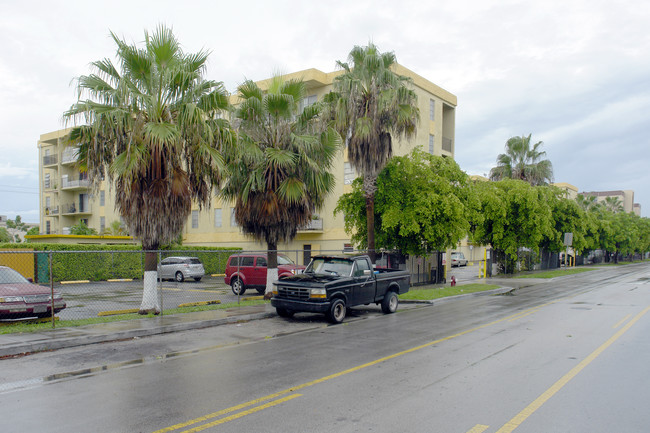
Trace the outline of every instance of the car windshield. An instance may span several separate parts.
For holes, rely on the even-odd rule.
[[[289,257],[284,255],[278,254],[277,257],[277,261],[278,265],[294,265],[294,263]]]
[[[352,261],[341,258],[327,258],[319,257],[314,259],[313,259],[305,271],[307,273],[328,274],[342,276],[350,276],[352,268]]]
[[[15,284],[30,283],[24,277],[17,272],[12,269],[8,268],[4,268],[0,267],[0,284]]]

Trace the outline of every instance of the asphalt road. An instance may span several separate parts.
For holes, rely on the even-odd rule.
[[[13,380],[0,393],[3,432],[67,431],[88,432],[218,431],[223,432],[473,432],[648,432],[649,420],[650,378],[646,372],[650,361],[650,264],[610,268],[548,281],[510,280],[505,282],[521,287],[510,296],[464,298],[428,307],[403,308],[395,315],[382,315],[376,307],[359,310],[342,325],[328,326],[321,316],[302,314],[291,320],[275,319],[62,351],[0,361],[0,378]]]

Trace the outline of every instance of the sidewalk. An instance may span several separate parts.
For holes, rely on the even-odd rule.
[[[268,304],[240,307],[224,310],[215,310],[125,321],[107,323],[70,328],[58,328],[41,332],[14,334],[0,334],[0,357],[80,346],[89,344],[120,340],[209,327],[276,316],[275,309]]]

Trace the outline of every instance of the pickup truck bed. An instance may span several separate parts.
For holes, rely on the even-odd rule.
[[[292,317],[295,312],[308,312],[325,314],[332,323],[341,323],[345,317],[347,308],[371,303],[380,304],[384,313],[394,313],[398,305],[398,295],[409,291],[410,275],[407,271],[386,269],[373,269],[368,256],[315,256],[303,274],[281,278],[275,282],[273,296],[271,303],[281,317]]]

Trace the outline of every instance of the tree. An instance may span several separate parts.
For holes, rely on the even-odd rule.
[[[577,201],[563,197],[564,192],[555,187],[548,187],[543,190],[543,198],[549,205],[551,210],[553,230],[542,240],[541,247],[550,252],[558,252],[563,251],[567,248],[564,244],[564,233],[573,233],[572,248],[579,254],[588,247],[587,235],[589,224],[587,218],[586,211],[581,208]]]
[[[14,220],[8,219],[6,223],[8,231],[10,235],[10,242],[20,243],[21,241],[20,233],[26,232],[28,225],[22,221],[21,215],[17,215]]]
[[[405,254],[422,255],[430,251],[442,250],[455,246],[468,232],[470,227],[469,218],[477,211],[478,203],[470,187],[469,178],[452,159],[431,155],[416,149],[411,154],[401,157],[393,157],[378,177],[374,216],[375,222],[376,244],[377,248],[398,249]],[[335,213],[343,212],[347,231],[355,244],[365,247],[367,240],[365,202],[362,182],[358,178],[353,184],[353,191],[344,195],[339,199]]]
[[[224,197],[234,201],[235,219],[244,233],[267,243],[268,257],[266,294],[270,296],[273,281],[277,279],[277,247],[279,242],[288,241],[294,238],[299,228],[308,225],[315,210],[322,205],[327,194],[333,190],[334,178],[330,171],[334,157],[340,148],[340,137],[333,128],[329,127],[319,117],[322,108],[320,104],[309,105],[301,113],[299,105],[305,94],[305,84],[299,80],[284,80],[277,75],[271,81],[268,89],[264,91],[252,81],[247,81],[238,87],[241,103],[236,111],[236,116],[239,121],[239,143],[237,151],[229,157],[229,178],[222,189]]]
[[[40,230],[39,226],[33,226],[27,231],[26,235],[38,235],[40,234]]]
[[[587,211],[591,210],[596,206],[598,205],[596,196],[588,195],[578,194],[576,198],[576,201],[579,206],[582,210]]]
[[[145,32],[144,47],[129,45],[112,33],[119,69],[108,59],[92,62],[95,73],[77,78],[78,100],[64,115],[66,119],[85,124],[73,128],[68,138],[69,142],[78,145],[80,168],[87,173],[96,190],[105,173],[116,189],[115,205],[132,235],[141,241],[145,256],[144,288],[140,314],[161,311],[157,294],[157,267],[155,250],[162,244],[172,241],[182,230],[190,214],[193,201],[201,207],[209,204],[214,186],[220,184],[225,163],[222,154],[234,140],[228,121],[221,118],[221,113],[229,108],[228,97],[222,83],[203,79],[209,52],[204,51],[186,54],[170,29],[160,26],[151,34]]]
[[[605,200],[600,204],[607,210],[613,213],[617,213],[625,211],[623,205],[618,197],[608,196],[609,197],[605,197]]]
[[[519,136],[511,137],[506,143],[505,147],[506,153],[498,155],[497,160],[497,166],[491,169],[490,174],[490,179],[496,181],[504,179],[518,179],[523,180],[534,186],[541,185],[552,182],[553,176],[553,171],[551,162],[547,159],[542,159],[547,153],[539,150],[544,142],[538,142],[532,145],[532,149],[530,144],[532,133],[528,136]]]
[[[8,232],[5,227],[0,227],[0,243],[10,243],[12,239],[11,235]]]
[[[73,235],[82,235],[86,236],[91,235],[98,235],[97,231],[93,228],[88,227],[84,221],[79,221],[79,223],[70,227],[70,234]]]
[[[108,227],[105,228],[104,233],[104,234],[118,236],[127,236],[128,234],[127,228],[123,225],[121,221],[117,220],[115,220],[110,223]]]
[[[349,54],[347,63],[337,61],[338,66],[345,72],[334,79],[334,91],[327,98],[336,127],[341,136],[346,138],[349,162],[362,177],[366,203],[367,237],[368,250],[374,264],[375,246],[374,208],[377,177],[392,156],[394,139],[401,137],[409,139],[415,136],[419,117],[416,93],[410,88],[410,79],[393,72],[391,68],[396,65],[396,58],[393,52],[381,53],[375,45],[371,43],[366,47],[355,46]]]

